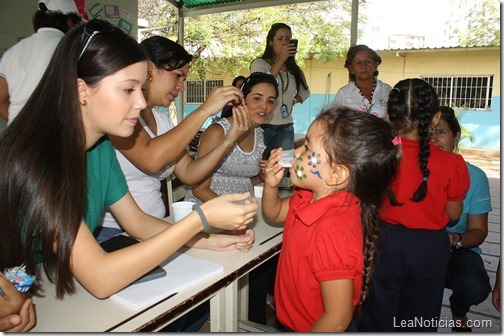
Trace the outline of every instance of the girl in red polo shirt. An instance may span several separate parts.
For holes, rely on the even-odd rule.
[[[396,134],[400,136],[403,155],[396,175],[392,181],[389,196],[385,199],[379,215],[380,237],[374,275],[370,287],[368,299],[363,303],[361,321],[359,331],[371,332],[416,331],[426,331],[435,332],[439,326],[449,327],[449,321],[439,320],[445,281],[445,276],[450,255],[450,240],[445,227],[450,220],[457,220],[462,212],[462,202],[469,187],[469,177],[466,165],[462,157],[441,149],[429,140],[441,116],[436,91],[423,79],[405,79],[396,84],[390,94],[388,102],[388,117]]]
[[[394,137],[390,126],[386,121],[369,114],[346,108],[332,108],[321,113],[309,127],[304,145],[295,150],[295,159],[289,171],[291,181],[296,187],[292,196],[281,199],[278,193],[278,186],[286,169],[279,164],[282,148],[273,150],[264,170],[265,180],[262,202],[263,212],[267,219],[277,222],[285,222],[282,249],[280,255],[275,286],[275,297],[277,318],[289,330],[302,332],[311,331],[324,332],[345,331],[350,325],[355,307],[366,297],[370,277],[373,271],[373,257],[376,247],[378,209],[387,187],[399,164],[400,148],[394,145]]]

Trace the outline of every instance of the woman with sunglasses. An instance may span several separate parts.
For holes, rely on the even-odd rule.
[[[185,200],[199,203],[213,199],[219,195],[240,192],[253,192],[251,178],[258,175],[262,166],[261,159],[265,147],[263,137],[263,131],[260,126],[268,117],[272,113],[278,93],[278,88],[276,80],[272,75],[260,72],[253,73],[247,78],[242,86],[244,98],[242,106],[248,113],[248,118],[244,121],[239,120],[232,116],[215,120],[213,124],[201,136],[197,157],[203,157],[218,147],[236,124],[244,123],[248,129],[236,142],[232,149],[215,169],[213,174],[209,174],[207,179],[189,188]],[[273,287],[277,259],[275,258],[251,272],[249,278],[249,320],[257,323],[266,324],[266,296],[269,287]]]
[[[147,79],[142,88],[147,106],[142,110],[132,135],[128,137],[108,135],[116,151],[116,155],[127,181],[129,190],[136,202],[143,211],[152,216],[162,218],[166,216],[166,209],[160,189],[162,181],[174,173],[183,184],[190,185],[199,182],[212,172],[214,168],[231,148],[235,142],[248,128],[244,123],[237,123],[218,146],[207,155],[194,161],[185,149],[208,117],[218,113],[228,101],[241,101],[243,95],[239,89],[231,86],[221,87],[214,89],[203,104],[180,122],[176,127],[159,107],[163,106],[168,107],[185,88],[184,83],[188,73],[192,57],[180,44],[160,36],[152,36],[141,42],[149,57]],[[106,211],[102,226],[95,233],[99,242],[109,239],[123,231],[110,211]],[[234,108],[235,118],[245,120],[248,112],[243,108]],[[237,246],[246,252],[251,245]],[[254,235],[251,229],[247,234]]]
[[[253,186],[250,179],[260,174],[260,159],[265,148],[263,136],[263,131],[260,127],[272,112],[278,95],[278,88],[276,84],[276,79],[272,75],[259,72],[251,74],[245,81],[242,87],[244,99],[242,106],[248,112],[247,119],[238,119],[234,116],[216,119],[201,136],[197,157],[205,157],[221,144],[234,127],[241,124],[245,125],[248,129],[244,134],[240,136],[231,150],[214,170],[213,174],[209,174],[206,179],[188,189],[185,200],[200,204],[221,195],[240,192],[253,192]]]
[[[261,72],[270,74],[277,78],[279,93],[279,99],[275,103],[273,112],[263,125],[265,143],[267,147],[263,155],[264,161],[268,158],[272,149],[281,147],[285,150],[293,149],[294,145],[294,130],[292,114],[294,104],[298,103],[302,103],[309,97],[310,92],[303,72],[297,64],[294,57],[297,52],[297,45],[291,43],[292,32],[289,25],[282,23],[274,23],[267,34],[266,47],[262,56],[254,60],[250,65],[251,72]]]
[[[28,273],[38,274],[37,264],[42,262],[49,280],[55,284],[57,297],[61,298],[75,291],[74,277],[96,298],[105,298],[119,291],[162,262],[183,245],[204,248],[226,248],[231,242],[236,243],[234,236],[205,234],[209,225],[232,230],[242,230],[252,221],[257,209],[256,202],[234,203],[247,199],[248,194],[226,195],[204,204],[175,225],[145,214],[137,205],[131,196],[112,147],[106,135],[130,137],[142,111],[146,106],[141,88],[147,77],[148,57],[135,40],[104,21],[92,20],[68,32],[58,46],[40,83],[18,116],[0,139],[0,240],[0,269],[26,264]],[[91,234],[99,223],[104,205],[108,207],[126,231],[142,242],[107,254]]]

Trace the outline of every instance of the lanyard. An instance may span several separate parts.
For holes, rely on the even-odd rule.
[[[286,80],[284,83],[284,78],[282,74],[284,72],[279,72],[281,82],[282,86],[282,105],[284,102],[284,97],[283,97],[287,90],[289,85],[289,77],[288,72],[285,72],[286,76]]]
[[[288,72],[285,72],[286,76],[286,82],[284,82],[284,78],[282,74],[282,72],[280,72],[280,78],[282,85],[282,94],[285,94],[289,85],[289,79]]]

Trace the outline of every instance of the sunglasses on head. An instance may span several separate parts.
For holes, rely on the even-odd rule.
[[[86,50],[95,36],[101,33],[106,33],[114,31],[116,27],[107,21],[96,19],[92,19],[85,24],[84,30],[80,42],[81,50],[79,54],[78,61],[79,61]]]
[[[258,83],[263,82],[272,84],[276,86],[278,86],[278,82],[276,78],[272,75],[267,73],[259,72],[254,72],[244,81],[241,87],[242,92],[244,90],[243,89],[247,84],[252,83]]]

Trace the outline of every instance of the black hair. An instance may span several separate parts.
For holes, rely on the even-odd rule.
[[[235,77],[232,82],[232,86],[235,86],[236,88],[236,84],[241,80],[241,81],[245,81],[246,79],[246,77],[241,75],[240,75],[236,77]]]
[[[380,56],[374,50],[370,48],[366,45],[361,44],[361,45],[352,46],[348,51],[346,56],[346,60],[344,66],[345,68],[349,68],[351,64],[357,53],[362,51],[366,51],[371,54],[375,62],[379,65],[383,62]],[[349,76],[350,80],[355,81],[355,75],[353,75],[349,70]],[[372,76],[378,76],[379,72],[377,69]]]
[[[191,62],[193,58],[181,45],[167,38],[160,36],[153,36],[144,40],[140,43],[145,49],[150,59],[155,65],[158,68],[163,69],[168,71],[172,71],[180,68]]]
[[[277,98],[279,94],[278,83],[275,77],[270,74],[259,72],[254,72],[248,77],[247,77],[242,85],[241,90],[244,94],[244,98],[249,94],[254,86],[260,83],[266,83],[270,84],[275,87],[275,98]]]
[[[255,85],[261,83],[267,83],[272,85],[275,89],[275,98],[277,98],[279,94],[278,84],[276,78],[270,74],[260,72],[256,72],[247,77],[241,76],[244,80],[241,88],[240,88],[244,95],[244,100]],[[224,118],[232,116],[232,106],[226,105],[222,110],[221,114],[221,118]],[[234,85],[237,83],[233,83],[233,87]]]
[[[83,31],[87,25],[80,25],[69,31],[60,41],[40,82],[19,114],[4,132],[0,141],[0,224],[2,231],[0,237],[0,269],[26,264],[28,273],[38,274],[37,261],[34,251],[41,250],[44,268],[49,280],[56,284],[56,292],[58,299],[76,290],[70,266],[70,258],[80,224],[84,216],[86,195],[86,138],[76,82],[81,79],[91,86],[97,86],[101,80],[130,65],[148,60],[147,55],[135,40],[117,28],[111,31],[96,34],[80,58]],[[52,250],[57,243],[57,251]]]
[[[418,131],[419,143],[420,147],[418,161],[423,177],[418,188],[411,199],[413,202],[419,202],[425,199],[427,193],[428,181],[430,171],[427,166],[430,153],[429,143],[431,130],[430,126],[433,118],[439,110],[439,104],[437,95],[434,89],[429,83],[422,79],[416,78],[402,80],[397,83],[391,91],[389,97],[387,105],[388,117],[396,134],[406,134],[416,130]],[[389,195],[392,205],[401,205],[395,197],[390,188]]]
[[[442,119],[447,122],[448,125],[450,129],[454,136],[458,133],[461,132],[461,128],[458,120],[455,114],[455,112],[451,107],[445,106],[440,106],[441,118]]]
[[[261,57],[267,61],[271,64],[275,58],[274,52],[272,46],[270,46],[269,42],[273,41],[274,36],[279,29],[288,29],[291,33],[291,27],[284,23],[274,23],[269,30],[267,35],[265,51]],[[289,57],[285,63],[288,70],[290,72],[294,75],[296,82],[296,87],[298,92],[300,88],[301,84],[306,91],[308,89],[308,85],[303,77],[302,77],[300,68],[297,64],[294,57]]]
[[[40,9],[36,11],[32,18],[33,27],[36,32],[40,28],[54,28],[59,30],[65,33],[69,31],[69,29],[81,23],[82,19],[78,12],[74,12],[65,14],[58,10],[48,10],[44,3],[39,4]],[[69,20],[72,23],[69,26]]]
[[[360,199],[361,216],[364,238],[364,267],[361,294],[361,302],[365,300],[367,295],[370,281],[374,268],[374,260],[379,235],[378,222],[378,213],[384,196],[391,180],[395,174],[400,162],[401,148],[393,144],[394,135],[390,124],[386,121],[373,115],[345,107],[333,107],[322,112],[314,121],[321,122],[325,130],[323,137],[323,145],[331,164],[341,164],[347,167],[350,173],[348,190]]]

